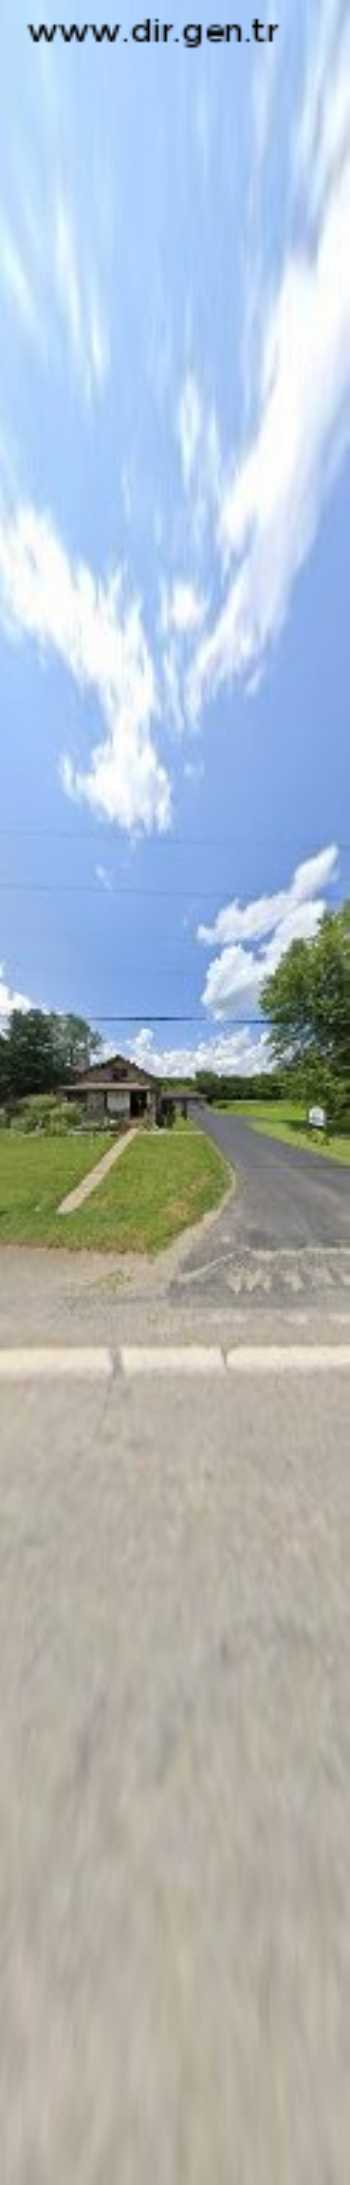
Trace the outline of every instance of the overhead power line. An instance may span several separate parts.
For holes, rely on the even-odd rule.
[[[145,1007],[142,1013],[114,1014],[105,1015],[88,1012],[88,1021],[92,1024],[124,1024],[139,1023],[143,1025],[147,1022],[159,1023],[200,1024],[208,1033],[208,1019],[199,1014],[190,1014],[156,1013],[150,1011]],[[223,1022],[231,1027],[258,1027],[261,1032],[267,1029],[267,1020],[261,1016],[236,1016],[228,1015],[222,1013],[216,1021],[218,1035]],[[349,1017],[344,1019],[345,1026],[350,1025]]]
[[[86,1020],[90,1025],[121,1026],[140,1025],[146,1029],[149,1024],[170,1025],[199,1025],[208,1038],[213,1037],[213,1017],[210,1022],[203,1013],[193,1012],[157,1012],[149,1010],[145,1003],[142,1012],[118,1012],[98,1013],[88,1010]],[[214,1019],[215,1031],[218,1037],[225,1026],[236,1030],[248,1028],[258,1029],[262,1035],[265,1031],[267,1039],[275,1036],[276,1030],[283,1030],[283,1026],[273,1028],[264,1015],[233,1015],[222,1011],[220,1018]],[[82,1014],[78,1011],[52,1011],[56,1015]],[[344,1030],[350,1029],[350,1017],[344,1016]]]
[[[121,897],[147,897],[156,901],[176,898],[180,899],[193,897],[216,901],[218,896],[219,888],[208,890],[186,886],[180,889],[163,889],[142,887],[133,885],[117,885],[104,890],[101,884],[89,883],[41,882],[25,882],[13,880],[0,881],[0,892],[65,894],[70,895],[97,895],[101,901],[105,895],[106,901]]]
[[[256,1028],[262,1035],[265,1031],[267,1042],[275,1037],[273,1028],[263,1017],[238,1017],[222,1014],[220,1018],[213,1021],[196,1014],[179,1014],[152,1012],[145,1007],[142,1013],[97,1015],[89,1010],[87,1020],[90,1025],[123,1026],[139,1025],[147,1031],[149,1025],[192,1025],[199,1026],[210,1044],[215,1038],[219,1038],[226,1028],[238,1030]],[[57,1015],[82,1014],[78,1012],[52,1011]],[[7,1018],[9,1011],[0,1012],[0,1025],[2,1016]],[[350,1030],[350,1019],[346,1019],[345,1028]],[[347,1064],[343,1063],[343,1074],[347,1074]]]
[[[108,840],[112,857],[130,846],[129,841],[124,835],[116,840],[111,833],[112,822],[104,825],[97,821],[94,829],[79,830],[51,827],[44,824],[38,826],[27,822],[23,825],[17,822],[0,826],[0,838],[11,836],[56,840],[82,844],[93,841],[98,852],[99,842],[104,838]],[[167,833],[137,836],[133,844],[133,854],[136,849],[163,849],[169,852],[173,847],[206,849],[210,848],[236,850],[243,845],[251,847],[251,831],[224,836],[196,836]],[[258,834],[254,831],[254,846],[276,848],[275,840],[268,833]],[[278,848],[290,851],[290,839],[278,836]],[[337,841],[338,853],[350,852],[350,842]],[[310,855],[308,844],[299,851],[299,862]],[[312,856],[321,854],[325,845],[321,844],[319,850],[313,851]]]
[[[100,901],[105,897],[106,902],[121,898],[139,898],[157,901],[170,900],[199,900],[217,902],[218,894],[230,883],[221,881],[214,889],[205,889],[200,886],[184,886],[180,888],[151,888],[135,885],[113,885],[104,890],[101,884],[91,883],[40,882],[33,881],[25,882],[14,880],[0,880],[0,892],[14,892],[18,894],[53,894],[75,896],[87,895],[98,896]]]
[[[109,1026],[113,1024],[127,1026],[139,1024],[146,1029],[149,1024],[190,1025],[200,1025],[203,1031],[210,1037],[210,1031],[207,1019],[198,1014],[168,1013],[151,1012],[145,1007],[142,1013],[128,1013],[101,1015],[89,1011],[86,1020],[90,1025],[104,1025]],[[257,1017],[225,1017],[217,1021],[217,1031],[218,1035],[224,1023],[234,1028],[257,1027],[262,1031],[266,1028],[264,1019]],[[76,1012],[51,1012],[55,1014],[73,1014]]]

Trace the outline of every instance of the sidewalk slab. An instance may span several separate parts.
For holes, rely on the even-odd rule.
[[[77,1211],[90,1196],[100,1185],[109,1171],[133,1140],[136,1134],[136,1128],[123,1134],[75,1189],[69,1193],[61,1203],[57,1211],[61,1217]]]

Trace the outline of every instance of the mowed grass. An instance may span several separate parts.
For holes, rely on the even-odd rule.
[[[350,1117],[348,1128],[327,1138],[323,1133],[312,1132],[308,1127],[304,1108],[294,1103],[281,1101],[274,1103],[270,1101],[252,1102],[233,1101],[225,1105],[226,1111],[245,1118],[257,1131],[291,1145],[295,1148],[315,1152],[316,1157],[325,1157],[344,1164],[350,1163]]]
[[[77,1186],[90,1169],[95,1166],[112,1142],[110,1134],[92,1133],[83,1137],[53,1138],[0,1131],[0,1241],[50,1241],[50,1230],[55,1221],[56,1210],[65,1194]],[[61,1222],[55,1224],[60,1232]]]
[[[112,1141],[104,1134],[87,1141],[24,1139],[6,1132],[0,1135],[0,1240],[106,1250],[154,1253],[171,1242],[181,1231],[218,1205],[233,1174],[213,1144],[196,1130],[185,1126],[169,1132],[138,1133],[98,1189],[77,1213],[60,1218],[56,1212],[60,1201],[98,1160]]]

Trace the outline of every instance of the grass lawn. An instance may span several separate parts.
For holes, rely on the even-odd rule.
[[[97,1134],[87,1140],[30,1138],[4,1132],[0,1134],[0,1240],[119,1251],[155,1252],[171,1242],[186,1226],[199,1220],[206,1211],[216,1208],[233,1174],[209,1139],[189,1126],[170,1131],[138,1134],[97,1191],[76,1214],[57,1218],[57,1205],[110,1145],[110,1136]]]
[[[298,1148],[314,1152],[317,1156],[326,1157],[345,1164],[350,1163],[350,1119],[348,1130],[337,1134],[325,1141],[323,1134],[311,1133],[306,1123],[305,1110],[300,1106],[287,1101],[281,1101],[274,1103],[270,1101],[263,1102],[235,1102],[225,1103],[226,1111],[246,1119],[258,1131]]]
[[[51,1226],[55,1221],[55,1212],[63,1197],[77,1185],[108,1149],[112,1142],[110,1135],[99,1133],[87,1134],[83,1137],[52,1138],[2,1130],[0,1134],[0,1241],[50,1241]],[[60,1220],[55,1224],[60,1233],[62,1225]]]

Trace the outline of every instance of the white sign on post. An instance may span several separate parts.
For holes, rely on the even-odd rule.
[[[327,1120],[325,1111],[321,1106],[316,1105],[309,1109],[308,1119],[310,1126],[316,1129],[325,1129]]]

